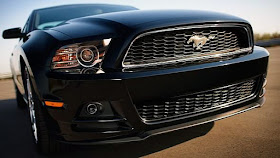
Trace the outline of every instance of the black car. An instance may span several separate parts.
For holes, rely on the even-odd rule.
[[[230,15],[212,12],[188,10],[141,10],[128,6],[97,4],[84,4],[80,5],[67,5],[34,10],[28,19],[23,29],[16,28],[3,31],[3,38],[20,38],[19,42],[11,56],[11,67],[19,107],[28,106],[35,141],[43,152],[53,152],[58,151],[68,144],[76,144],[85,145],[137,141],[145,139],[150,136],[214,121],[241,113],[263,105],[264,99],[269,53],[263,48],[254,46],[252,26],[246,21]]]

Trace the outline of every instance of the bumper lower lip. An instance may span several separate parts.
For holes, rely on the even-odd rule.
[[[196,120],[171,126],[166,127],[153,130],[147,131],[138,135],[129,137],[113,139],[97,141],[78,141],[74,142],[66,141],[59,141],[61,142],[74,145],[92,145],[103,144],[120,143],[135,142],[144,140],[152,136],[161,134],[174,131],[192,127],[212,122],[216,121],[233,116],[251,110],[255,108],[262,107],[265,101],[265,98],[263,97],[252,103],[235,109],[227,112],[214,115]]]

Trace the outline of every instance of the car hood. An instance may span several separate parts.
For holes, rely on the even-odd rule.
[[[136,10],[132,11],[127,11],[110,13],[80,18],[70,20],[59,26],[51,29],[57,31],[66,35],[70,38],[76,39],[89,37],[87,38],[101,39],[107,38],[111,38],[134,31],[135,32],[141,32],[158,28],[179,25],[199,24],[206,23],[234,22],[247,23],[247,21],[237,17],[226,14],[205,11],[185,10]]]

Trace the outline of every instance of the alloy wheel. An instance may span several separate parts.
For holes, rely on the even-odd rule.
[[[34,105],[35,105],[33,96],[31,83],[30,76],[28,72],[27,68],[25,68],[26,82],[28,104],[28,109],[30,117],[31,124],[34,138],[35,138],[36,144],[38,140],[37,130],[36,121],[35,111],[35,107]]]

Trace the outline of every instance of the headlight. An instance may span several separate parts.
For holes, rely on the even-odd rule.
[[[57,50],[55,55],[52,60],[52,63],[51,68],[55,71],[59,72],[76,73],[92,73],[101,72],[101,64],[110,43],[111,39],[106,39],[98,41],[93,41],[68,45],[64,46]]]

